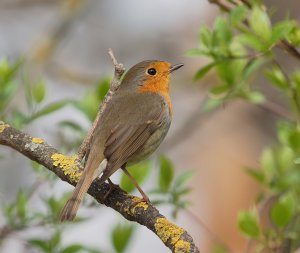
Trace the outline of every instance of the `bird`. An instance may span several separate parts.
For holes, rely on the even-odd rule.
[[[75,188],[72,195],[66,203],[60,214],[60,221],[72,221],[75,217],[80,205],[80,204],[94,179],[100,176],[100,185],[107,180],[112,184],[109,177],[113,174],[120,168],[126,173],[142,195],[142,201],[150,202],[147,196],[127,170],[125,166],[137,163],[145,159],[155,151],[164,139],[170,127],[172,119],[172,105],[169,93],[169,86],[171,73],[176,70],[182,67],[182,63],[172,65],[168,61],[154,60],[147,60],[136,64],[128,70],[99,119],[94,130],[89,146],[89,154],[86,161],[82,175]]]

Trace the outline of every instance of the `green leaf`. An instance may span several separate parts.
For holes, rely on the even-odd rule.
[[[18,87],[18,83],[17,82],[9,81],[8,82],[0,84],[0,118],[1,116],[1,112],[2,114],[4,110],[7,106],[13,96],[14,94],[15,96]]]
[[[43,199],[44,202],[47,207],[49,217],[54,219],[53,220],[53,221],[57,221],[60,212],[66,202],[69,197],[69,193],[65,193],[64,195],[59,198],[57,198],[53,196],[48,197]]]
[[[202,110],[205,112],[209,112],[212,111],[217,108],[221,106],[223,102],[222,101],[221,99],[212,98],[208,98],[205,102],[203,108],[202,106]]]
[[[27,202],[28,200],[26,195],[24,191],[19,191],[18,194],[16,203],[17,213],[19,217],[20,218],[22,219],[20,220],[24,220],[26,216],[26,210]]]
[[[232,32],[230,27],[227,21],[223,18],[222,17],[218,17],[216,21],[215,20],[214,31],[216,34],[216,39],[218,40],[218,44],[227,45],[231,42],[232,36]]]
[[[110,83],[111,77],[103,78],[100,82],[98,86],[98,90],[97,91],[99,100],[102,101],[107,93],[110,87]]]
[[[194,80],[198,80],[202,78],[205,75],[218,63],[215,62],[213,62],[199,69],[196,73],[193,78]]]
[[[272,43],[277,43],[279,40],[284,39],[286,38],[288,34],[292,31],[295,26],[295,22],[290,20],[286,20],[278,23],[272,28],[272,37],[271,39]]]
[[[50,251],[49,242],[44,240],[34,239],[26,241],[32,246],[41,250],[46,253],[50,253]]]
[[[7,121],[9,122],[7,123],[9,123],[15,127],[18,128],[22,128],[26,122],[27,120],[27,116],[21,112],[17,110],[13,112],[12,113],[12,119]]]
[[[202,50],[199,48],[195,48],[187,50],[186,54],[185,55],[190,57],[199,56],[203,54],[203,50]]]
[[[128,170],[129,172],[138,183],[140,184],[144,182],[149,174],[151,166],[151,163],[147,162],[142,162],[129,167]],[[123,173],[121,178],[120,185],[121,188],[128,192],[132,192],[135,188],[134,184],[131,181],[128,176],[124,173]]]
[[[208,27],[206,26],[202,26],[200,29],[199,37],[200,45],[202,49],[205,48],[210,48],[212,45],[212,33]]]
[[[282,173],[285,174],[288,170],[292,168],[294,164],[294,153],[291,147],[287,146],[280,146],[277,151],[276,157],[277,159],[278,166]]]
[[[66,127],[72,129],[74,131],[80,132],[84,130],[83,129],[80,125],[73,121],[66,120],[64,121],[59,122],[59,126],[62,127]]]
[[[191,170],[187,170],[189,171],[186,171],[182,173],[178,176],[177,177],[174,182],[174,187],[179,188],[180,188],[186,184],[195,174],[195,172]]]
[[[176,192],[177,197],[181,197],[190,193],[192,190],[190,187],[187,187],[185,188],[182,187],[178,189],[175,189],[175,194]]]
[[[217,65],[216,66],[216,70],[219,78],[222,82],[224,85],[228,85],[228,87],[232,87],[236,86],[236,83],[240,81],[243,71],[247,63],[247,59],[237,59],[231,60],[233,59],[226,59],[228,60],[224,60]],[[235,54],[239,55],[243,54],[244,56],[244,48],[239,45],[236,43],[232,43],[231,48],[230,50],[233,51],[233,49],[236,53]]]
[[[240,231],[246,235],[247,236],[253,238],[257,238],[260,234],[260,229],[259,227],[257,213],[254,211],[242,211],[244,212],[240,212],[238,218],[238,223]]]
[[[61,240],[61,234],[59,231],[55,233],[49,242],[50,247],[52,250],[56,248],[58,248],[56,247],[60,244]]]
[[[289,87],[288,82],[285,77],[281,70],[276,66],[274,65],[273,67],[265,72],[265,76],[272,82],[272,84],[279,88],[283,90],[287,90]]]
[[[250,168],[246,168],[246,171],[248,174],[249,175],[253,178],[258,182],[263,183],[265,179],[263,172],[260,170]]]
[[[263,10],[257,6],[254,6],[251,14],[249,20],[250,27],[251,27],[255,34],[262,38],[265,42],[269,42],[272,34],[271,25],[271,23],[268,14]]]
[[[115,249],[117,253],[121,253],[124,252],[130,241],[132,237],[134,230],[134,226],[132,225],[118,225],[114,227],[112,231],[111,237],[114,248]]]
[[[296,90],[299,95],[300,93],[300,70],[297,70],[293,72],[291,79],[294,86],[295,88],[296,86]]]
[[[300,157],[299,157],[295,159],[294,162],[296,164],[300,164]]]
[[[66,247],[62,250],[61,251],[60,253],[74,253],[79,252],[85,248],[82,245],[78,244],[73,244],[71,245],[70,245]]]
[[[90,90],[88,91],[87,91],[82,100],[74,102],[73,105],[82,112],[83,112],[86,117],[92,122],[93,122],[96,117],[99,108],[100,102],[100,97],[98,97],[98,92],[94,90]]]
[[[44,100],[46,91],[45,86],[45,82],[42,80],[40,80],[32,89],[32,91],[33,97],[36,103],[39,103],[43,101]]]
[[[266,47],[260,39],[256,36],[252,34],[246,33],[245,33],[238,36],[237,35],[237,40],[244,45],[256,50],[260,52],[265,51],[267,49]]]
[[[243,71],[243,80],[248,80],[255,71],[256,71],[266,62],[264,58],[259,58],[251,60],[250,60],[245,67]]]
[[[38,111],[34,114],[28,119],[27,118],[27,123],[31,122],[36,119],[41,117],[52,113],[62,108],[71,102],[69,101],[63,100],[65,101],[60,101],[52,103],[48,105],[47,105],[40,110]]]
[[[286,145],[289,145],[289,137],[291,133],[292,124],[288,123],[290,122],[280,121],[278,124],[277,128],[277,132],[278,138],[277,136],[278,140],[279,138],[280,144]]]
[[[159,178],[159,187],[163,192],[167,192],[169,189],[174,176],[174,170],[172,162],[167,158],[165,156],[161,156],[159,160],[160,165]]]
[[[274,176],[276,168],[276,165],[273,150],[269,148],[265,148],[267,149],[263,150],[261,158],[261,166],[263,171],[264,171],[266,177],[270,182]]]
[[[290,134],[288,139],[290,148],[291,148],[296,151],[299,152],[300,150],[300,130],[298,129],[293,129],[290,133]]]
[[[225,85],[220,85],[216,86],[211,89],[210,88],[210,93],[214,95],[219,95],[223,93],[228,92],[230,88],[227,84],[223,84]]]
[[[212,252],[213,253],[229,253],[229,252],[226,246],[217,244],[218,245],[213,245]]]
[[[270,211],[270,216],[273,223],[279,227],[284,227],[289,224],[293,216],[294,211],[295,207],[295,203],[294,199],[291,194],[288,194],[281,197],[278,202],[275,203],[272,207]]]
[[[6,58],[4,60],[3,58],[0,62],[0,74],[1,78],[2,76],[6,76],[10,71],[10,67],[8,62]]]
[[[295,26],[292,30],[288,35],[287,38],[290,43],[295,46],[300,46],[300,30],[299,26]]]
[[[230,13],[230,20],[233,25],[236,25],[243,21],[247,16],[248,10],[246,6],[245,5],[241,5],[233,9]]]
[[[264,94],[259,91],[251,91],[251,92],[247,94],[247,99],[251,102],[255,104],[261,104],[266,101]]]

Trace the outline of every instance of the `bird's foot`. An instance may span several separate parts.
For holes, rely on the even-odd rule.
[[[119,185],[115,184],[108,178],[109,188],[108,192],[104,195],[103,199],[106,200],[107,197],[116,189],[120,189]]]

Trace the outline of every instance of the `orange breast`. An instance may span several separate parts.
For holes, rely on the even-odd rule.
[[[169,94],[169,75],[161,77],[153,78],[150,80],[146,80],[143,86],[139,87],[138,91],[141,92],[149,92],[158,93],[162,96],[163,96],[167,103],[168,104],[169,112],[170,117],[172,117],[172,105],[171,100]]]

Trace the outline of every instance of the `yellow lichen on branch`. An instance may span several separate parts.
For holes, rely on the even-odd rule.
[[[2,133],[5,129],[5,128],[9,127],[9,124],[4,123],[6,122],[0,121],[0,133]]]
[[[133,204],[131,208],[129,207],[124,209],[124,210],[127,214],[132,215],[132,214],[135,215],[136,213],[136,209],[139,208],[143,208],[144,212],[145,211],[149,208],[149,206],[146,201],[141,201],[141,199],[137,197],[133,197],[132,200],[134,204]],[[117,203],[117,204],[122,205],[121,203]]]
[[[166,243],[170,239],[170,243],[174,246],[175,250],[175,252],[179,253],[182,252],[189,252],[190,248],[190,243],[186,242],[187,241],[180,240],[180,238],[184,232],[184,229],[181,228],[172,223],[165,218],[159,218],[156,220],[155,227],[157,235],[161,238],[162,241]]]
[[[135,197],[132,199],[134,202],[138,202],[131,210],[133,214],[135,211],[135,209],[140,207],[144,209],[145,212],[148,208],[150,206],[146,203],[148,202],[142,201],[140,201],[140,198]]]
[[[175,245],[175,251],[174,251],[175,253],[190,252],[190,243],[186,241],[182,240],[179,240]]]
[[[56,153],[52,155],[51,158],[53,161],[53,165],[61,168],[65,175],[69,175],[70,179],[75,182],[78,182],[82,174],[81,170],[80,169],[76,163],[77,157],[78,156],[66,156],[62,154],[58,153]]]
[[[38,144],[43,144],[44,142],[45,141],[41,138],[33,137],[32,140],[33,143]]]

